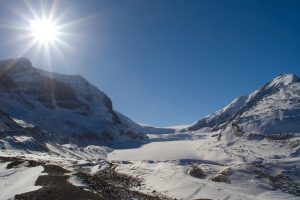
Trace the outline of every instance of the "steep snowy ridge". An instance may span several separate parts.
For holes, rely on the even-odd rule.
[[[276,77],[270,82],[266,85],[266,88],[270,88],[273,87],[277,88],[290,85],[294,83],[299,82],[300,80],[296,75],[289,73],[288,74],[284,74]]]
[[[275,78],[262,87],[261,89],[257,90],[249,95],[237,98],[227,106],[221,110],[211,115],[200,120],[188,128],[188,130],[193,131],[208,127],[212,130],[219,130],[233,124],[236,125],[240,132],[253,132],[266,134],[289,133],[299,133],[300,123],[299,125],[300,117],[300,80],[295,74],[284,74]]]
[[[198,130],[203,128],[207,128],[207,127],[211,129],[218,125],[225,123],[228,119],[229,119],[249,100],[248,96],[243,96],[233,100],[231,103],[222,109],[196,122],[191,126],[187,128],[189,131],[193,131]]]
[[[110,98],[97,88],[80,76],[76,75],[66,75],[44,71],[33,67],[30,61],[27,58],[0,60],[0,110],[2,110],[3,116],[7,116],[16,125],[15,121],[29,124],[36,129],[25,132],[35,138],[37,132],[41,133],[51,142],[68,143],[72,143],[80,145],[107,145],[120,142],[143,142],[148,139],[142,132],[142,126],[139,130],[135,127],[141,127],[132,121],[130,124],[124,122],[114,110]],[[2,116],[1,125],[2,131],[4,131],[4,119]],[[47,138],[46,135],[53,135]],[[3,133],[0,137],[4,137]]]

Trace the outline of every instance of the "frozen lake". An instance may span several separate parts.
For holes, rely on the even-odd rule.
[[[126,149],[119,149],[114,151],[108,155],[108,160],[126,160],[130,161],[149,160],[161,161],[172,160],[191,159],[198,160],[202,160],[223,162],[238,162],[242,160],[226,153],[221,150],[223,149],[215,148],[214,143],[216,143],[209,138],[205,139],[189,140],[166,141],[162,142],[152,142],[144,145],[138,148]]]

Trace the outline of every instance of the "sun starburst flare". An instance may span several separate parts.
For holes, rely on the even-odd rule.
[[[5,43],[14,43],[20,44],[17,53],[16,51],[17,56],[22,57],[29,53],[32,60],[42,58],[48,61],[49,66],[51,66],[51,57],[63,59],[63,62],[67,64],[68,62],[65,56],[66,52],[76,50],[69,42],[78,40],[79,34],[75,34],[73,31],[78,29],[81,24],[90,19],[89,15],[88,17],[74,19],[74,17],[70,16],[69,10],[64,10],[62,5],[57,6],[58,2],[57,0],[49,1],[28,1],[24,0],[21,6],[12,7],[8,8],[17,20],[11,21],[5,21],[1,20],[0,28],[10,29],[14,31],[10,38],[12,39]],[[5,6],[5,5],[0,2],[1,6]]]
[[[55,23],[50,20],[34,20],[30,22],[30,29],[32,32],[32,36],[34,40],[36,40],[41,43],[48,43],[55,42],[59,36],[59,32],[58,28]]]

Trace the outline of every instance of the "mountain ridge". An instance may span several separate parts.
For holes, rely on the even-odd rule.
[[[47,71],[33,67],[29,59],[25,58],[9,59],[0,61],[0,74],[1,80],[0,93],[0,110],[12,119],[17,119],[12,123],[17,123],[13,127],[19,126],[20,122],[35,127],[46,135],[55,135],[57,140],[62,143],[77,143],[81,145],[110,145],[116,142],[131,142],[142,143],[147,142],[147,138],[146,134],[164,134],[178,132],[173,128],[158,128],[150,126],[144,126],[134,122],[129,118],[113,109],[113,104],[110,98],[102,91],[90,83],[80,75],[67,75]],[[208,116],[201,119],[192,125],[181,130],[196,131],[202,129],[205,131],[214,131],[225,130],[228,126],[237,125],[240,132],[254,132],[268,134],[287,132],[297,132],[300,127],[296,124],[300,119],[300,100],[300,79],[294,74],[288,73],[277,76],[257,90],[247,95],[236,98],[229,104],[222,109]],[[274,123],[278,125],[278,131],[275,131]]]
[[[268,120],[280,118],[282,122],[283,118],[278,117],[278,115],[281,115],[283,110],[295,110],[295,112],[300,113],[299,107],[300,105],[299,101],[300,79],[296,75],[291,73],[287,73],[278,76],[274,78],[259,89],[253,92],[248,95],[242,96],[235,99],[229,104],[222,109],[208,116],[203,118],[193,124],[186,129],[190,131],[195,131],[204,128],[208,128],[213,131],[215,131],[226,128],[231,123],[238,124],[242,121],[248,121],[242,118],[253,109],[257,108],[256,113],[252,113],[249,120],[256,121],[255,116],[260,117],[256,114],[262,112],[266,109],[273,112],[281,112],[281,114],[275,114],[272,116],[264,118]],[[264,133],[268,132],[273,133],[277,132],[274,130],[269,130],[256,128],[252,126],[254,132],[255,131]],[[265,104],[264,100],[273,97],[273,106],[270,102],[259,110],[260,104]],[[295,129],[289,129],[289,131],[294,132],[298,132],[298,126],[296,126]],[[243,130],[248,132],[252,129],[244,127]],[[288,103],[290,107],[284,108],[284,105],[288,105]],[[276,133],[280,133],[283,131],[282,129]],[[280,107],[276,107],[277,104]]]
[[[29,124],[40,129],[45,135],[49,134],[56,137],[48,138],[62,143],[75,143],[81,145],[89,145],[93,144],[100,145],[109,145],[117,142],[127,142],[142,143],[147,141],[144,128],[123,115],[115,111],[111,100],[106,94],[90,83],[80,75],[66,75],[43,70],[33,67],[29,59],[25,58],[20,58],[16,59],[8,59],[0,61],[0,75],[1,81],[0,92],[0,109],[3,116],[7,116],[11,119],[16,119],[17,121],[12,120],[10,126],[20,128],[18,122]],[[5,131],[5,128],[0,131]],[[33,138],[36,135],[32,134]]]

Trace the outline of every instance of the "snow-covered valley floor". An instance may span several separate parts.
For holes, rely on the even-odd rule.
[[[128,149],[116,150],[108,155],[108,160],[118,163],[117,171],[139,177],[143,179],[145,183],[144,192],[150,193],[159,192],[163,194],[174,198],[191,199],[201,199],[199,198],[230,200],[239,199],[243,200],[262,199],[300,199],[299,194],[299,189],[300,161],[299,156],[292,156],[295,151],[294,147],[299,143],[299,139],[293,138],[288,141],[252,140],[241,138],[229,145],[212,137],[212,133],[192,133],[193,137],[188,137],[189,134],[185,133],[183,138],[179,134],[155,136],[151,136],[153,140],[158,142],[152,142],[135,149]],[[188,172],[195,166],[202,169],[204,173],[204,177],[198,178],[191,176]],[[225,177],[227,181],[219,181],[218,177]],[[284,175],[289,171],[290,175]],[[286,184],[291,184],[285,187]],[[284,179],[288,181],[281,181]]]
[[[186,132],[173,134],[148,135],[151,141],[138,148],[119,149],[113,150],[107,147],[93,146],[82,148],[67,144],[63,145],[46,144],[52,152],[25,151],[4,143],[6,148],[0,152],[0,156],[7,157],[15,157],[19,159],[32,160],[45,163],[38,167],[26,167],[27,161],[16,168],[6,169],[7,161],[0,163],[0,191],[1,189],[0,200],[10,198],[17,194],[37,190],[30,195],[36,195],[48,189],[44,186],[40,189],[34,184],[47,164],[54,164],[68,170],[73,174],[80,172],[86,173],[83,183],[76,181],[75,177],[70,177],[69,181],[74,185],[80,187],[94,182],[88,182],[97,176],[100,184],[104,177],[110,184],[112,176],[116,182],[109,188],[110,192],[117,188],[120,180],[135,180],[130,177],[136,178],[142,182],[138,187],[130,185],[125,187],[126,195],[131,194],[130,190],[134,190],[145,199],[151,199],[160,196],[162,200],[166,197],[181,199],[246,200],[300,200],[300,137],[295,137],[282,140],[259,139],[245,136],[218,139],[217,133]],[[115,174],[114,171],[121,173],[117,177],[106,174],[105,168],[110,173]],[[66,182],[62,182],[66,188],[71,187]],[[100,195],[106,194],[105,191],[99,190]],[[124,189],[117,194],[122,196]],[[72,187],[77,192],[82,191]],[[89,185],[88,190],[93,190]],[[17,141],[18,137],[13,139]]]

